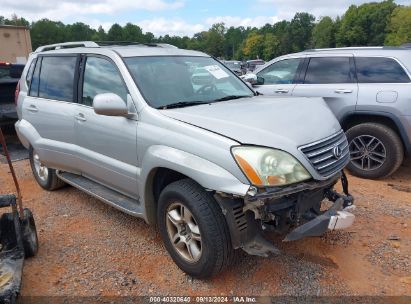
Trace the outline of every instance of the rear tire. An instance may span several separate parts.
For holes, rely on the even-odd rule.
[[[189,179],[184,179],[169,184],[161,193],[159,198],[157,218],[160,234],[167,250],[178,267],[191,276],[197,278],[208,278],[222,271],[231,264],[234,253],[227,224],[221,209],[211,194],[194,181]]]
[[[364,178],[374,179],[387,177],[394,173],[400,166],[403,161],[404,155],[404,149],[400,138],[395,131],[385,125],[377,123],[363,123],[350,128],[346,133],[349,144],[351,160],[347,168],[353,175]]]
[[[31,146],[29,152],[29,156],[31,168],[34,176],[38,184],[44,189],[50,191],[56,190],[64,186],[66,184],[60,179],[59,179],[56,173],[56,170],[48,168],[42,165],[37,153]]]

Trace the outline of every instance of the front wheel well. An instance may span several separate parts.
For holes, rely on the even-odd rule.
[[[399,136],[404,147],[405,148],[404,140],[403,139],[400,131],[397,125],[391,118],[384,116],[378,115],[358,114],[354,114],[342,119],[344,120],[340,123],[342,127],[345,132],[349,129],[357,125],[364,123],[378,123],[386,126],[390,128],[397,133],[398,137]]]
[[[146,209],[147,219],[149,223],[153,224],[157,223],[156,222],[157,205],[160,194],[165,187],[175,181],[188,178],[187,176],[177,171],[167,168],[160,167],[152,170],[148,176],[146,184],[145,195],[145,202]]]

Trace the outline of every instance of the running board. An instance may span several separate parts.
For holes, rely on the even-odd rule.
[[[68,184],[83,191],[96,198],[113,207],[133,216],[142,217],[142,213],[141,206],[138,200],[133,199],[109,188],[80,175],[69,173],[67,172],[57,171],[57,176],[62,180]]]

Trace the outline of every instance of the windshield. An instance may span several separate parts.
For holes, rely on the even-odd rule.
[[[225,62],[225,64],[228,68],[233,69],[240,69],[241,67],[241,66],[240,62]]]
[[[208,57],[168,56],[145,56],[143,57],[133,57],[125,58],[124,60],[141,92],[149,105],[155,108],[165,108],[170,105],[178,103],[182,106],[192,104],[209,103],[242,97],[250,97],[254,95],[253,91],[243,82],[239,79],[229,70],[212,58]]]

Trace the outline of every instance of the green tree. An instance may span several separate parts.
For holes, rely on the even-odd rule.
[[[303,50],[311,46],[311,40],[312,32],[314,25],[315,17],[309,13],[299,12],[301,13],[296,13],[294,17],[291,21],[288,28],[289,36],[291,40],[291,51],[295,52]]]
[[[335,25],[333,21],[330,17],[326,16],[327,17],[324,17],[317,23],[313,29],[312,36],[312,41],[313,47],[318,48],[328,48],[335,47],[335,36],[336,30]]]
[[[105,31],[101,25],[100,25],[97,31],[93,33],[92,40],[95,41],[103,41],[107,40],[107,35]]]
[[[116,23],[112,25],[107,34],[107,40],[110,41],[124,41],[125,39],[123,29],[119,24]]]
[[[222,57],[224,54],[224,35],[226,31],[224,23],[216,23],[218,24],[213,24],[211,28],[205,34],[205,52],[213,56],[218,57]]]
[[[145,42],[145,38],[143,34],[142,29],[138,26],[134,24],[130,23],[128,23],[123,27],[122,32],[123,30],[123,37],[124,41],[137,42],[141,42],[141,43]]]
[[[75,23],[70,25],[66,25],[64,30],[65,32],[65,36],[67,41],[85,41],[92,40],[93,36],[96,32],[95,30],[90,28],[90,26],[81,22],[80,22]]]
[[[351,5],[342,18],[340,26],[336,36],[336,42],[337,46],[362,46],[383,45],[385,38],[385,30],[390,19],[392,13],[396,6],[393,0],[386,0],[388,1],[366,3],[359,6]]]
[[[245,56],[250,59],[262,58],[263,54],[264,42],[264,36],[260,34],[256,31],[250,33],[246,39],[242,50]]]
[[[387,30],[388,33],[385,40],[385,45],[393,45],[395,46],[411,42],[411,6],[402,6],[398,7],[393,11]]]
[[[271,33],[266,33],[264,36],[262,58],[267,61],[272,59],[278,56],[279,52],[278,47],[280,43],[279,39],[273,34]]]
[[[31,29],[31,37],[33,48],[34,50],[39,46],[48,44],[52,44],[67,41],[66,34],[66,30],[65,26],[62,22],[58,22],[52,21],[48,19],[43,19],[33,23]]]

